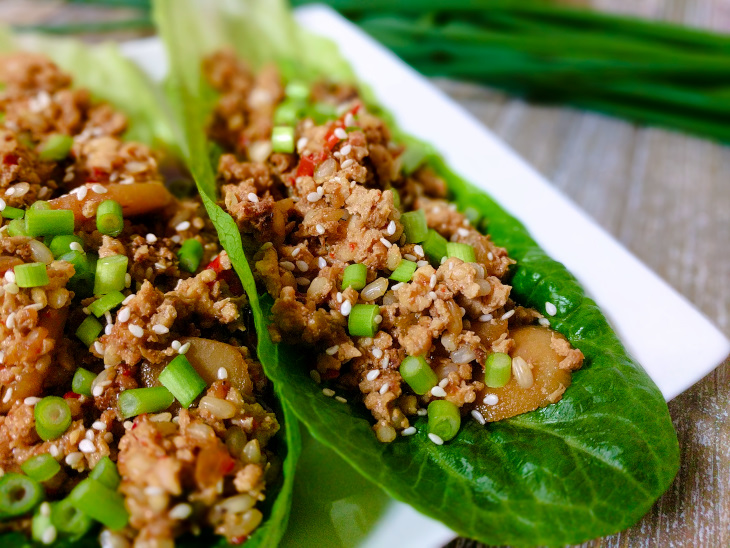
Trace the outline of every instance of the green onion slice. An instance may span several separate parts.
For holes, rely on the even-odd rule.
[[[116,464],[107,456],[105,456],[99,460],[88,476],[98,481],[110,489],[116,490],[121,480]]]
[[[9,206],[6,206],[2,211],[2,217],[9,219],[22,219],[25,214],[25,210]]]
[[[40,454],[29,459],[21,465],[21,469],[31,478],[39,482],[44,482],[54,477],[61,469],[60,464],[49,454]]]
[[[293,126],[297,123],[304,108],[302,104],[295,101],[285,100],[275,108],[273,121],[276,126]]]
[[[40,512],[40,508],[37,508],[31,520],[31,538],[35,541],[41,544],[45,544],[48,539],[46,536],[48,528],[52,526],[51,518],[50,514],[45,515]]]
[[[114,291],[100,297],[88,306],[88,309],[97,317],[103,316],[106,312],[114,309],[124,301],[125,297],[120,291]]]
[[[33,510],[44,498],[44,491],[41,485],[30,477],[15,473],[6,473],[0,480],[0,518],[14,517],[25,514]]]
[[[89,531],[95,522],[91,518],[79,510],[66,498],[60,501],[51,504],[51,512],[50,519],[51,523],[60,533],[70,536],[72,540],[77,540]]]
[[[103,295],[124,289],[125,285],[125,279],[128,263],[128,257],[124,255],[114,255],[98,259],[96,267],[94,286],[94,295]]]
[[[123,230],[124,226],[124,222],[121,205],[117,202],[113,200],[105,200],[98,205],[96,216],[96,221],[97,229],[103,234],[115,237],[119,235]]]
[[[202,243],[199,240],[191,238],[184,241],[178,253],[180,268],[187,272],[194,273],[198,268],[202,259],[204,251]]]
[[[84,368],[79,367],[74,374],[72,381],[72,391],[77,394],[88,396],[92,396],[92,384],[97,375],[94,373]]]
[[[159,382],[171,392],[184,408],[188,408],[201,392],[207,388],[207,383],[203,380],[184,355],[178,355],[162,371],[159,376]]]
[[[68,497],[69,503],[83,513],[113,530],[118,530],[123,528],[127,525],[129,518],[122,495],[92,478],[85,478],[71,492]],[[132,390],[121,393],[124,394]]]
[[[67,157],[73,145],[73,139],[71,136],[63,134],[52,134],[43,144],[40,149],[39,158],[44,161],[60,161]]]
[[[300,102],[304,102],[308,101],[310,93],[309,86],[305,82],[299,81],[291,81],[286,85],[285,92],[285,96],[289,99]]]
[[[48,210],[52,209],[51,204],[47,201],[41,200],[37,200],[31,204],[30,208],[33,209]]]
[[[78,297],[85,298],[93,295],[95,275],[98,257],[93,253],[85,253],[77,251],[71,251],[58,257],[59,260],[67,261],[73,265],[75,272],[68,285],[69,289],[73,290]]]
[[[416,263],[410,260],[402,259],[397,268],[391,273],[390,279],[394,280],[398,282],[409,282],[412,278],[414,273],[418,267]]]
[[[364,264],[355,263],[347,266],[344,271],[342,285],[342,291],[346,290],[348,287],[352,287],[358,291],[364,288],[366,284],[367,268]]]
[[[504,353],[495,352],[488,356],[485,363],[485,384],[491,388],[499,388],[504,386],[509,382],[511,375],[511,359],[509,355]]]
[[[77,329],[75,333],[78,338],[89,348],[99,336],[103,330],[103,326],[97,319],[92,316],[87,316]]]
[[[7,234],[12,237],[13,236],[28,236],[25,227],[25,221],[22,219],[13,219],[8,224]]]
[[[399,370],[403,379],[417,395],[422,395],[428,393],[437,384],[438,380],[437,376],[423,356],[407,356],[401,363]]]
[[[428,432],[439,436],[442,440],[447,441],[455,437],[459,430],[461,421],[459,408],[454,404],[446,400],[434,400],[428,404]]]
[[[72,420],[70,408],[63,398],[55,396],[47,396],[39,401],[34,407],[35,427],[40,438],[46,441],[60,437],[68,429],[71,424]]]
[[[448,242],[446,245],[446,249],[448,257],[454,257],[468,263],[476,262],[475,252],[473,247],[468,244],[452,242]]]
[[[49,282],[46,264],[39,262],[34,263],[28,263],[15,266],[14,271],[18,287],[27,288],[46,286]]]
[[[174,401],[174,397],[166,387],[161,386],[159,387],[142,388],[125,390],[119,395],[118,400],[119,409],[122,416],[125,419],[146,413],[155,413],[163,411],[169,407]]]
[[[75,251],[80,252],[78,249],[72,249],[72,244],[75,243],[83,248],[83,241],[80,237],[73,235],[57,235],[50,241],[49,248],[53,254],[54,258],[58,258],[65,254]]]
[[[442,258],[446,256],[446,250],[447,240],[433,229],[429,229],[426,238],[422,244],[423,250],[430,262],[437,267],[441,262]]]
[[[62,209],[54,210],[28,209],[25,215],[25,226],[27,234],[32,237],[43,236],[53,236],[63,234],[73,234],[74,230],[74,216],[73,211]]]
[[[272,144],[272,151],[282,153],[294,153],[294,128],[286,126],[278,126],[273,128],[271,140]]]
[[[424,210],[417,210],[403,213],[400,220],[403,225],[407,243],[419,243],[425,241],[429,233]]]
[[[379,323],[377,318],[380,314],[380,307],[374,304],[370,305],[366,304],[357,304],[353,306],[348,318],[348,330],[350,335],[355,336],[373,337],[377,331]]]

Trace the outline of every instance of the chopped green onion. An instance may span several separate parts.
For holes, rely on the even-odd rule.
[[[207,384],[196,371],[184,355],[178,355],[167,365],[159,375],[159,382],[171,392],[184,408],[188,408],[201,392],[207,388]]]
[[[199,240],[191,238],[184,241],[178,253],[179,264],[182,269],[193,274],[198,269],[204,253],[203,246]]]
[[[44,497],[44,491],[41,485],[36,481],[29,477],[15,473],[6,473],[0,480],[0,518],[13,517],[22,515],[31,511],[41,502]]]
[[[491,388],[500,388],[507,384],[511,377],[512,361],[509,355],[504,353],[495,352],[489,355],[486,360],[484,373],[486,385]]]
[[[28,236],[25,228],[25,221],[22,219],[14,219],[9,222],[7,232],[9,236]]]
[[[71,248],[71,243],[75,243],[83,248],[83,241],[80,237],[73,235],[58,235],[53,237],[48,246],[52,253],[55,259],[63,255],[72,251],[80,251],[77,249],[75,250]]]
[[[88,476],[98,481],[110,489],[116,490],[121,480],[116,464],[106,455],[99,460]]]
[[[377,331],[379,322],[378,317],[380,314],[380,307],[377,305],[357,304],[352,307],[348,320],[348,330],[350,335],[355,336],[373,337]]]
[[[99,336],[103,329],[102,324],[97,319],[92,316],[87,316],[79,326],[74,334],[89,348]]]
[[[407,213],[403,213],[400,220],[403,225],[407,243],[420,243],[427,239],[428,229],[425,214],[423,210],[416,210]]]
[[[98,257],[92,253],[85,253],[77,251],[71,251],[58,257],[59,260],[67,261],[73,265],[75,272],[69,282],[68,287],[75,292],[78,297],[85,298],[93,295],[93,290],[97,261]]]
[[[77,540],[83,536],[94,524],[93,520],[83,512],[74,507],[72,503],[67,498],[57,502],[51,503],[51,513],[50,517],[52,525],[62,534],[70,536],[72,540]]]
[[[272,144],[272,151],[282,153],[294,153],[294,127],[278,126],[273,128],[271,140]]]
[[[285,92],[286,97],[295,101],[305,102],[309,99],[310,91],[309,86],[305,82],[297,81],[291,81],[286,85]]]
[[[33,479],[39,482],[44,482],[54,477],[61,469],[60,464],[49,454],[40,454],[29,459],[20,466],[24,473]]]
[[[73,145],[73,139],[71,136],[62,134],[52,134],[40,148],[39,158],[44,161],[59,161],[67,157]]]
[[[25,210],[9,206],[6,206],[2,211],[2,217],[10,219],[20,219],[24,218]]]
[[[391,273],[390,279],[394,280],[398,282],[409,282],[412,278],[414,273],[418,267],[416,263],[410,260],[402,259],[397,268]]]
[[[367,270],[367,265],[356,263],[347,266],[344,271],[342,285],[342,289],[343,291],[349,287],[352,287],[358,291],[364,288],[366,284]]]
[[[400,157],[403,172],[408,175],[415,171],[426,159],[428,151],[425,145],[410,144],[405,150]]]
[[[159,387],[142,388],[125,390],[119,395],[118,400],[119,409],[122,416],[125,419],[146,413],[154,413],[163,411],[169,407],[174,401],[174,397],[167,388],[161,386]]]
[[[74,230],[74,215],[73,211],[64,209],[52,210],[30,209],[26,211],[25,220],[25,226],[27,234],[32,237],[41,236],[53,236],[61,234],[73,234]]]
[[[437,384],[438,380],[437,376],[423,356],[407,356],[401,363],[399,370],[403,379],[411,388],[416,394],[421,395],[428,393]]]
[[[448,257],[454,257],[468,263],[476,262],[475,252],[473,247],[468,244],[452,242],[448,242],[446,245],[446,249]]]
[[[434,400],[428,406],[428,429],[429,433],[434,434],[441,438],[444,442],[454,438],[459,431],[461,420],[459,409],[456,405],[446,400]]]
[[[105,200],[98,205],[96,216],[96,225],[100,233],[116,237],[123,231],[124,226],[124,222],[121,205],[117,202],[113,200]]]
[[[72,421],[71,412],[67,403],[63,398],[55,396],[47,396],[40,400],[34,407],[35,427],[40,438],[46,441],[60,437],[69,427]]]
[[[303,105],[294,101],[285,100],[275,108],[273,121],[276,126],[294,126],[298,121],[303,110]]]
[[[335,106],[329,103],[323,102],[317,102],[308,109],[308,115],[318,124],[322,124],[329,120],[333,119],[337,117],[337,110]]]
[[[68,496],[69,503],[83,513],[113,530],[118,530],[123,528],[127,525],[129,518],[122,495],[114,490],[108,488],[98,481],[91,478],[86,478],[75,487]]]
[[[429,229],[428,234],[422,245],[424,252],[431,263],[438,266],[441,262],[442,258],[446,256],[446,244],[448,243],[446,239],[433,229]]]
[[[394,187],[391,186],[386,189],[391,191],[393,198],[394,207],[399,210],[400,210],[402,206],[400,194],[398,190]]]
[[[34,263],[28,263],[15,266],[14,271],[18,287],[27,288],[46,286],[49,282],[46,264],[39,262]]]
[[[89,305],[88,308],[96,317],[101,317],[108,311],[112,310],[124,301],[125,297],[120,291],[113,291],[99,298]]]
[[[92,384],[97,375],[87,369],[79,367],[74,374],[72,381],[72,391],[77,394],[88,396],[92,396]]]
[[[475,208],[471,206],[467,206],[463,211],[464,216],[468,219],[471,225],[476,227],[482,218],[481,212]]]
[[[124,255],[113,255],[98,259],[96,267],[94,289],[94,295],[102,295],[117,291],[121,291],[125,286],[125,280],[128,263],[128,257]]]
[[[45,544],[48,539],[47,534],[48,529],[53,526],[51,520],[51,514],[41,514],[40,507],[36,509],[31,521],[31,538],[41,544]]]
[[[51,204],[47,201],[42,200],[38,200],[31,204],[30,209],[39,210],[48,210],[52,209]]]

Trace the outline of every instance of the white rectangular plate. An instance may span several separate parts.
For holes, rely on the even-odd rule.
[[[563,263],[580,281],[608,317],[629,351],[642,365],[668,400],[690,387],[714,369],[730,352],[730,342],[686,300],[632,255],[467,112],[390,52],[330,9],[321,5],[297,9],[296,18],[309,31],[328,37],[337,44],[361,80],[369,85],[383,105],[392,112],[403,130],[433,145],[459,174],[488,193],[524,223],[535,239],[553,258]],[[441,524],[423,516],[406,505],[393,501],[359,546],[375,547],[424,548],[441,546],[453,539],[454,533]],[[124,52],[155,78],[161,78],[165,72],[165,58],[159,39],[148,39],[123,44]],[[682,322],[645,322],[646,309],[658,317],[682,317]],[[332,546],[342,545],[341,539],[332,538]],[[689,366],[686,356],[693,356]]]

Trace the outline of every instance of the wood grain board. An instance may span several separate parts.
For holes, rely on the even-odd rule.
[[[437,79],[435,83],[481,120],[660,276],[692,302],[730,337],[730,147],[667,130],[639,127],[617,119],[572,109],[531,105],[481,86]],[[730,360],[668,405],[680,440],[682,465],[675,483],[639,524],[617,535],[588,542],[583,547],[730,547]],[[726,32],[730,30],[730,0],[592,0],[599,9],[664,19]],[[0,0],[0,20],[4,22],[40,23],[108,19],[110,14],[91,7],[50,2]],[[651,322],[681,322],[683,318],[655,318],[650,310],[636,310]],[[478,544],[461,539],[449,545],[453,548],[475,548]],[[687,356],[687,367],[692,367],[692,356]]]

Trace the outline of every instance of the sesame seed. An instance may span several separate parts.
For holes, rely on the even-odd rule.
[[[415,245],[413,249],[414,253],[418,256],[420,257],[424,257],[424,253],[423,249],[421,245]]]
[[[297,142],[297,151],[301,151],[306,147],[308,143],[308,139],[305,137],[301,137]]]
[[[327,262],[326,261],[323,257],[319,257],[318,260],[318,267],[321,269],[325,268],[327,266]]]
[[[417,415],[420,416],[426,416],[427,414],[427,409],[423,408],[417,410]]]
[[[254,203],[258,203],[259,202],[259,198],[258,197],[255,193],[252,192],[247,195],[248,200]]]
[[[189,504],[185,503],[179,503],[172,508],[167,515],[172,519],[179,520],[184,520],[188,518],[192,513],[192,508]]]
[[[156,496],[164,494],[164,489],[158,486],[148,486],[144,488],[144,493],[149,496]]]
[[[345,126],[350,127],[351,127],[355,126],[355,120],[353,115],[350,111],[345,115],[344,122]]]
[[[136,295],[134,294],[129,294],[122,302],[122,304],[125,305],[129,303]]]
[[[296,248],[292,250],[291,255],[293,257],[294,257],[298,256],[301,251],[301,248]],[[271,242],[266,242],[269,243]]]
[[[104,387],[99,384],[99,385],[94,386],[93,391],[92,389],[92,394],[94,397],[98,397],[102,395],[104,388]]]
[[[326,353],[331,356],[335,354],[339,351],[340,346],[336,344],[326,349]]]
[[[133,426],[133,422],[129,420],[127,420],[123,422],[123,426],[125,430],[130,430]]]
[[[346,131],[342,128],[336,128],[333,133],[333,135],[339,139],[347,139],[347,135]]]
[[[447,258],[446,256],[445,256],[441,258],[440,263],[442,265],[446,262]]]
[[[185,231],[189,229],[191,225],[189,221],[184,221],[176,225],[175,229],[179,232]]]
[[[321,224],[317,224],[315,228],[317,232],[317,233],[321,235],[325,233],[325,229],[324,228]]]
[[[435,288],[435,287],[437,283],[437,278],[436,274],[432,274],[430,278],[430,280],[429,284],[431,289]]]
[[[80,452],[70,452],[65,458],[66,464],[72,467],[76,466],[80,462],[84,455]]]
[[[309,266],[305,261],[301,260],[297,260],[296,263],[297,268],[302,272],[306,272],[309,270]]]
[[[415,262],[418,260],[417,257],[411,254],[404,254],[403,257],[404,258],[410,261]]]
[[[151,233],[148,233],[145,238],[146,242],[149,244],[153,244],[157,242],[157,236]]]
[[[46,501],[45,501],[40,505],[39,509],[40,515],[44,516],[45,517],[49,517],[51,512],[51,508],[50,504]]]
[[[338,303],[342,303],[343,301],[343,296],[341,292],[337,292],[336,296],[336,300]]]
[[[440,398],[446,397],[447,394],[443,388],[439,386],[436,386],[431,389],[431,394],[435,397],[442,397]]]
[[[339,151],[342,156],[345,156],[351,152],[352,148],[350,144],[349,143],[345,145]]]
[[[465,308],[460,306],[459,308],[461,313],[462,317],[466,315],[466,312]]]
[[[104,314],[105,319],[108,325],[113,324],[113,320],[110,311],[105,311]]]
[[[549,327],[550,325],[550,321],[546,318],[539,318],[538,321],[539,325],[543,326],[544,327]]]
[[[49,453],[50,453],[52,457],[56,458],[59,456],[60,452],[57,446],[53,444],[52,443],[49,447]]]
[[[186,354],[189,349],[190,349],[191,343],[189,341],[184,344],[178,349],[178,354],[182,355]]]
[[[378,324],[382,323],[383,319],[382,315],[379,314],[375,316],[374,320],[376,324]]]
[[[107,324],[104,329],[104,334],[107,335],[111,335],[113,329],[113,325],[111,324]]]
[[[386,383],[382,385],[379,391],[380,394],[383,395],[387,393],[389,389],[390,388],[389,383]]]
[[[321,381],[321,377],[318,371],[314,370],[310,370],[310,376],[315,383],[319,384]]]
[[[98,354],[103,355],[105,352],[105,346],[99,341],[95,341],[94,344],[94,349]]]
[[[492,320],[493,318],[492,314],[484,314],[479,317],[479,321],[483,322],[487,322]]]
[[[421,260],[416,263],[418,268],[420,268],[428,265],[429,264],[428,261],[424,260]]]
[[[170,239],[175,243],[180,243],[181,241],[181,237],[178,235],[173,235]]]
[[[2,402],[5,403],[9,402],[12,396],[13,390],[12,386],[11,388],[8,388],[3,398]]]
[[[298,285],[308,286],[310,284],[310,280],[304,277],[297,277],[296,280]]]
[[[322,197],[319,193],[315,192],[311,192],[307,194],[307,200],[312,203],[316,202]]]
[[[347,400],[343,397],[339,396],[335,396],[335,400],[342,403],[347,403]]]
[[[129,332],[134,336],[138,338],[140,338],[144,335],[144,331],[143,328],[134,324],[130,324],[128,327]]]
[[[79,448],[81,452],[86,453],[92,453],[96,451],[96,449],[95,445],[91,441],[87,439],[83,439],[79,444]]]
[[[488,405],[496,405],[499,401],[499,397],[495,394],[489,394],[484,397],[483,402]]]
[[[85,437],[88,440],[93,441],[95,435],[93,430],[87,430]]]
[[[383,357],[383,351],[379,348],[374,348],[372,351],[372,355],[377,359],[379,359]]]
[[[95,184],[91,186],[91,189],[94,193],[99,194],[103,194],[107,193],[107,189],[103,186],[100,184]]]
[[[296,268],[294,264],[295,263],[293,263],[289,261],[280,261],[279,265],[286,270],[291,271],[292,271]]]
[[[16,278],[13,270],[7,270],[4,275],[5,280],[9,283],[14,283],[16,280]]]
[[[380,371],[378,370],[372,370],[367,373],[366,378],[369,381],[373,381],[378,378],[379,374],[380,376]]]
[[[161,324],[156,324],[152,326],[152,331],[157,334],[160,335],[169,333],[169,328]]]
[[[506,312],[501,316],[501,320],[505,320],[510,318],[511,317],[515,314],[515,310],[514,309],[507,312]]]
[[[318,186],[320,187],[317,187],[317,192],[321,198],[324,194],[324,188],[322,186]]]
[[[7,204],[6,203],[1,197],[0,200],[0,211],[4,211],[6,207]]]
[[[467,229],[463,228],[459,228],[457,231],[458,235],[464,237],[468,236],[469,235],[469,231]]]
[[[57,530],[53,525],[49,525],[43,532],[41,536],[41,540],[43,544],[48,545],[54,543],[57,537]]]
[[[24,400],[24,404],[30,406],[32,406],[38,403],[41,399],[42,398],[36,397],[26,397]]]
[[[226,368],[224,367],[219,367],[217,371],[217,378],[221,380],[224,380],[228,378],[228,372]]]
[[[334,396],[335,394],[334,390],[332,390],[328,388],[324,388],[323,390],[322,388],[322,392],[325,396],[330,397]]]
[[[435,301],[439,298],[438,297],[435,291],[430,291],[428,294],[431,299]]]
[[[92,423],[92,429],[100,431],[104,431],[108,428],[107,427],[105,423],[101,421],[96,421]]]
[[[442,438],[435,434],[429,432],[428,436],[429,438],[434,444],[439,445],[443,445],[444,442]]]
[[[380,241],[386,248],[391,248],[393,244],[385,238],[381,236]]]
[[[413,435],[418,432],[417,431],[415,427],[411,426],[408,426],[410,427],[404,429],[401,433],[402,436],[409,436]]]
[[[391,220],[388,225],[386,230],[387,234],[391,236],[395,234],[396,230],[396,226],[395,221]]]
[[[472,410],[471,413],[472,417],[478,422],[483,426],[486,422],[482,414],[477,410]]]
[[[176,351],[178,351],[181,347],[182,345],[179,340],[173,340],[171,344],[172,349]]]
[[[547,302],[545,304],[545,309],[547,314],[551,316],[554,316],[557,312],[557,308],[553,303]]]
[[[350,302],[345,300],[341,306],[340,311],[343,316],[348,316],[352,310],[352,306]]]
[[[5,193],[6,196],[13,196],[15,193],[15,188],[13,187],[11,187],[7,189]]]
[[[8,283],[3,286],[4,291],[11,294],[15,294],[14,295],[19,293],[19,286],[15,283]]]
[[[439,387],[444,388],[449,384],[449,379],[447,378],[443,378],[438,384]]]
[[[126,307],[122,307],[124,308],[120,309],[117,315],[117,320],[122,323],[125,323],[130,319],[131,313],[130,309]]]
[[[400,282],[395,284],[390,288],[394,291],[395,291],[399,289],[405,285],[405,284],[406,283]]]

